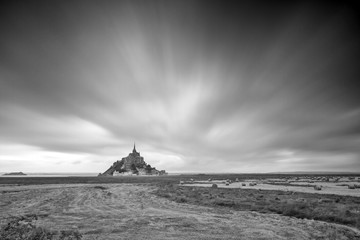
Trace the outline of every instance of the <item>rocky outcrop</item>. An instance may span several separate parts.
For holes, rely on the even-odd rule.
[[[134,143],[134,147],[132,153],[118,161],[114,162],[112,166],[102,174],[100,172],[99,176],[130,175],[162,175],[167,174],[164,169],[160,171],[145,162],[143,157],[140,154],[140,152],[137,152]]]

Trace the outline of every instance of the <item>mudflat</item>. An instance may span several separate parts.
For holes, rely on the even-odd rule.
[[[75,230],[80,232],[83,239],[205,239],[360,239],[360,233],[358,229],[342,225],[306,219],[302,219],[274,214],[245,211],[238,211],[221,207],[209,207],[177,202],[155,195],[158,186],[142,183],[126,184],[128,183],[102,184],[53,184],[17,186],[0,186],[0,222],[2,226],[14,216],[33,214],[39,216],[33,224],[52,230]]]

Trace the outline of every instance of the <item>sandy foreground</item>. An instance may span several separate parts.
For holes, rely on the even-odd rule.
[[[156,187],[142,184],[104,184],[105,189],[99,188],[100,184],[73,184],[71,185],[41,185],[19,186],[0,186],[0,221],[1,225],[5,224],[11,217],[26,214],[36,214],[41,215],[36,224],[53,230],[76,229],[83,235],[83,239],[198,239],[347,239],[360,239],[360,230],[340,225],[311,220],[300,219],[272,214],[262,214],[254,212],[236,211],[223,208],[211,208],[173,202],[156,196],[151,193]]]

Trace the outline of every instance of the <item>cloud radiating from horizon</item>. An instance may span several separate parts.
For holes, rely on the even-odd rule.
[[[130,153],[134,140],[146,163],[171,172],[260,172],[283,171],[360,171],[360,101],[358,84],[360,47],[357,9],[349,2],[325,5],[305,3],[299,4],[242,3],[213,1],[88,1],[69,2],[46,1],[34,3],[5,5],[1,8],[0,71],[0,171],[59,172],[101,172],[106,170],[112,162]]]

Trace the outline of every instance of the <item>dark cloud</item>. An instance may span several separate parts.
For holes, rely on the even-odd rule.
[[[90,171],[103,167],[130,151],[132,142],[138,141],[139,149],[150,162],[173,171],[250,171],[329,170],[336,169],[341,161],[344,170],[359,170],[359,118],[360,100],[358,93],[360,43],[357,9],[349,2],[325,4],[311,3],[270,3],[203,1],[182,2],[164,1],[68,2],[7,3],[1,7],[0,26],[1,35],[0,44],[0,140],[6,151],[0,158],[10,170],[10,159],[22,159],[27,152],[33,157],[39,157],[46,168],[52,168],[46,159],[64,159],[63,170],[68,166],[87,166]]]

